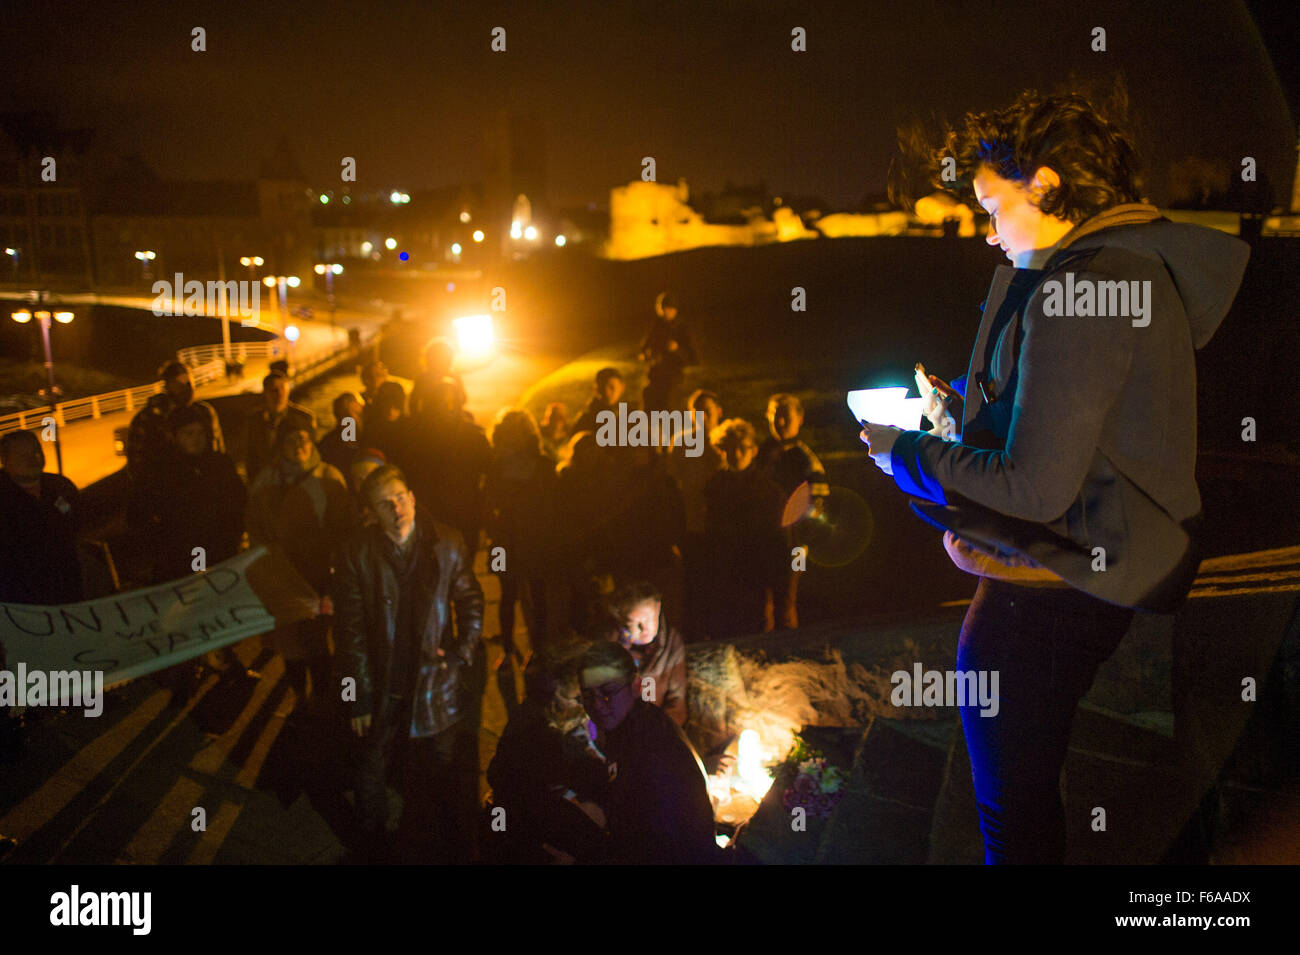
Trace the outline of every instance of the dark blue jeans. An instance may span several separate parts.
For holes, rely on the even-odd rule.
[[[998,714],[984,717],[977,703],[960,708],[984,839],[986,864],[1020,863],[1059,864],[1064,858],[1066,825],[1060,791],[1060,777],[1076,707],[1091,685],[1100,664],[1113,653],[1129,627],[1135,611],[1112,605],[1072,588],[1030,588],[982,577],[962,626],[957,655],[957,670],[998,671]]]

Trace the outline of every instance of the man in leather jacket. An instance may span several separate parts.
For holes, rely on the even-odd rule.
[[[402,791],[404,804],[395,842],[412,861],[471,862],[476,858],[475,838],[478,802],[478,741],[484,673],[481,634],[484,599],[459,531],[430,519],[420,510],[401,470],[385,465],[371,473],[361,487],[362,498],[377,516],[377,524],[362,529],[344,548],[333,579],[337,656],[344,708],[359,739],[356,790],[362,832],[374,851],[383,837],[386,819],[386,783]]]

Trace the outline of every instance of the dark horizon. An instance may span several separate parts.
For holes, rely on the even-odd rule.
[[[1169,165],[1191,155],[1233,167],[1253,155],[1285,205],[1295,169],[1295,124],[1283,90],[1295,77],[1279,78],[1244,3],[1185,6],[1161,1],[1136,10],[1111,1],[1082,10],[1066,3],[1005,4],[994,19],[983,6],[922,4],[883,17],[863,5],[834,2],[810,10],[794,4],[738,13],[691,10],[668,15],[563,3],[539,10],[507,1],[490,12],[436,9],[401,1],[378,11],[330,12],[320,5],[288,4],[273,8],[238,3],[202,11],[145,3],[128,22],[116,9],[80,4],[10,11],[8,95],[0,99],[0,112],[49,111],[62,126],[90,128],[105,162],[137,153],[164,178],[250,179],[283,138],[314,189],[337,188],[341,157],[357,158],[355,191],[420,190],[481,181],[481,129],[495,111],[506,108],[536,119],[545,131],[549,196],[555,205],[608,204],[608,189],[639,177],[642,156],[655,156],[660,183],[685,178],[694,194],[763,181],[771,192],[823,197],[835,209],[854,209],[865,197],[883,194],[900,122],[955,120],[967,109],[1003,106],[1022,88],[1107,87],[1122,74],[1131,99],[1130,124],[1146,164],[1150,197],[1165,201]],[[1013,50],[1008,24],[1029,22],[1033,32]],[[790,51],[791,27],[806,28],[808,53]],[[506,27],[507,53],[489,51],[492,27]],[[1089,50],[1095,25],[1107,30],[1107,53]],[[190,30],[205,28],[207,52],[192,52]],[[1199,111],[1164,108],[1187,99],[1189,90],[1202,102]],[[1256,15],[1266,30],[1280,21],[1267,11]]]

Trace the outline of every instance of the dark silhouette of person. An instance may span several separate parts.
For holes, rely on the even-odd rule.
[[[647,363],[647,384],[643,394],[644,411],[666,410],[680,410],[679,391],[685,376],[685,368],[699,364],[699,359],[688,326],[678,316],[678,307],[675,295],[666,291],[659,294],[655,304],[656,316],[652,321],[640,349],[640,358]]]
[[[45,472],[45,456],[40,439],[34,432],[14,431],[0,436],[0,530],[0,601],[48,606],[84,600],[83,580],[76,547],[79,519],[79,493],[74,483],[64,476]]]

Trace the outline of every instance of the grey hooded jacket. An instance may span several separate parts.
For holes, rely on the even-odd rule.
[[[1164,220],[1152,206],[1133,204],[1116,207],[1075,228],[1040,271],[1000,266],[992,282],[965,382],[953,382],[965,397],[961,441],[954,444],[918,431],[905,431],[894,445],[890,462],[898,486],[929,503],[912,503],[919,516],[992,554],[1042,565],[1076,588],[1115,604],[1158,612],[1172,612],[1186,598],[1200,561],[1194,539],[1202,505],[1194,477],[1196,450],[1196,387],[1194,351],[1208,343],[1236,296],[1250,251],[1246,243],[1218,231]],[[1098,293],[1088,311],[1122,311],[1126,314],[1060,314],[1064,292],[1073,291],[1075,305],[1086,289]],[[1142,316],[1121,308],[1116,281],[1141,294]]]

